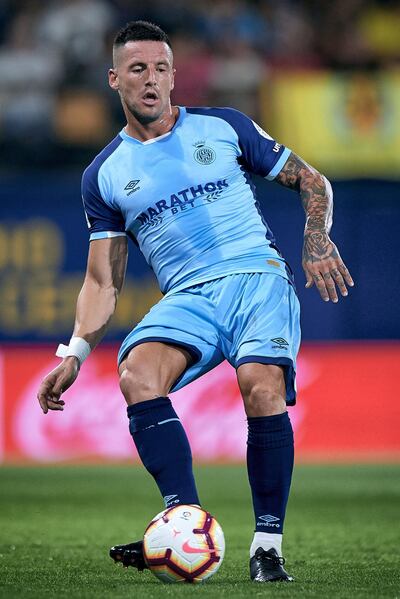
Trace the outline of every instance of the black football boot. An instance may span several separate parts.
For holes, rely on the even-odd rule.
[[[254,556],[250,560],[250,577],[253,582],[271,582],[280,581],[291,582],[295,579],[288,574],[283,567],[285,561],[283,557],[280,557],[274,548],[272,548],[266,551],[259,547],[256,551]]]
[[[148,568],[144,560],[143,549],[143,540],[123,545],[117,545],[110,548],[109,555],[116,563],[122,563],[124,567],[134,567],[141,571]]]

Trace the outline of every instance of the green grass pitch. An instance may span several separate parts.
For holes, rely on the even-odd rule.
[[[254,584],[248,579],[248,549],[253,523],[249,490],[244,466],[201,466],[195,471],[203,504],[217,517],[224,529],[227,546],[225,560],[216,576],[204,585],[164,585],[148,572],[141,573],[115,564],[108,557],[109,545],[139,539],[145,525],[162,507],[155,485],[146,472],[139,467],[121,466],[0,467],[0,597],[48,598],[52,597],[137,598],[193,597],[210,598],[272,597],[363,598],[400,597],[399,521],[400,487],[400,465],[297,466],[288,509],[284,547],[288,571],[296,577],[296,583]]]

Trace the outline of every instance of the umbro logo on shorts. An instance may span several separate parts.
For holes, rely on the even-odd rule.
[[[286,348],[290,345],[289,344],[284,338],[277,337],[279,338],[272,338],[271,341],[276,344],[273,348],[284,349],[288,349]]]

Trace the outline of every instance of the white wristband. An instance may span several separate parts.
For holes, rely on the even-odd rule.
[[[91,348],[88,342],[82,338],[78,337],[72,337],[70,341],[68,346],[61,344],[58,347],[56,351],[56,356],[63,358],[70,356],[75,356],[79,360],[80,366],[91,352]]]

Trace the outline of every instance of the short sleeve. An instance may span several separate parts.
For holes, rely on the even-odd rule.
[[[224,119],[233,128],[237,135],[241,154],[239,161],[247,170],[263,177],[269,180],[273,180],[283,167],[292,151],[275,140],[257,124],[244,114],[232,108],[210,108],[208,109],[202,109],[202,114]],[[191,109],[190,112],[200,112],[200,109]]]
[[[90,233],[90,240],[125,235],[125,223],[122,215],[120,211],[114,208],[106,201],[105,194],[101,192],[99,184],[99,169],[95,161],[86,169],[82,177],[82,184],[81,188],[83,204]]]
[[[287,160],[291,152],[290,150],[275,140],[256,123],[248,117],[242,113],[233,109],[225,109],[230,112],[228,120],[237,133],[239,140],[239,144],[242,151],[242,161],[244,165],[248,170],[269,180],[273,180],[283,167]]]

